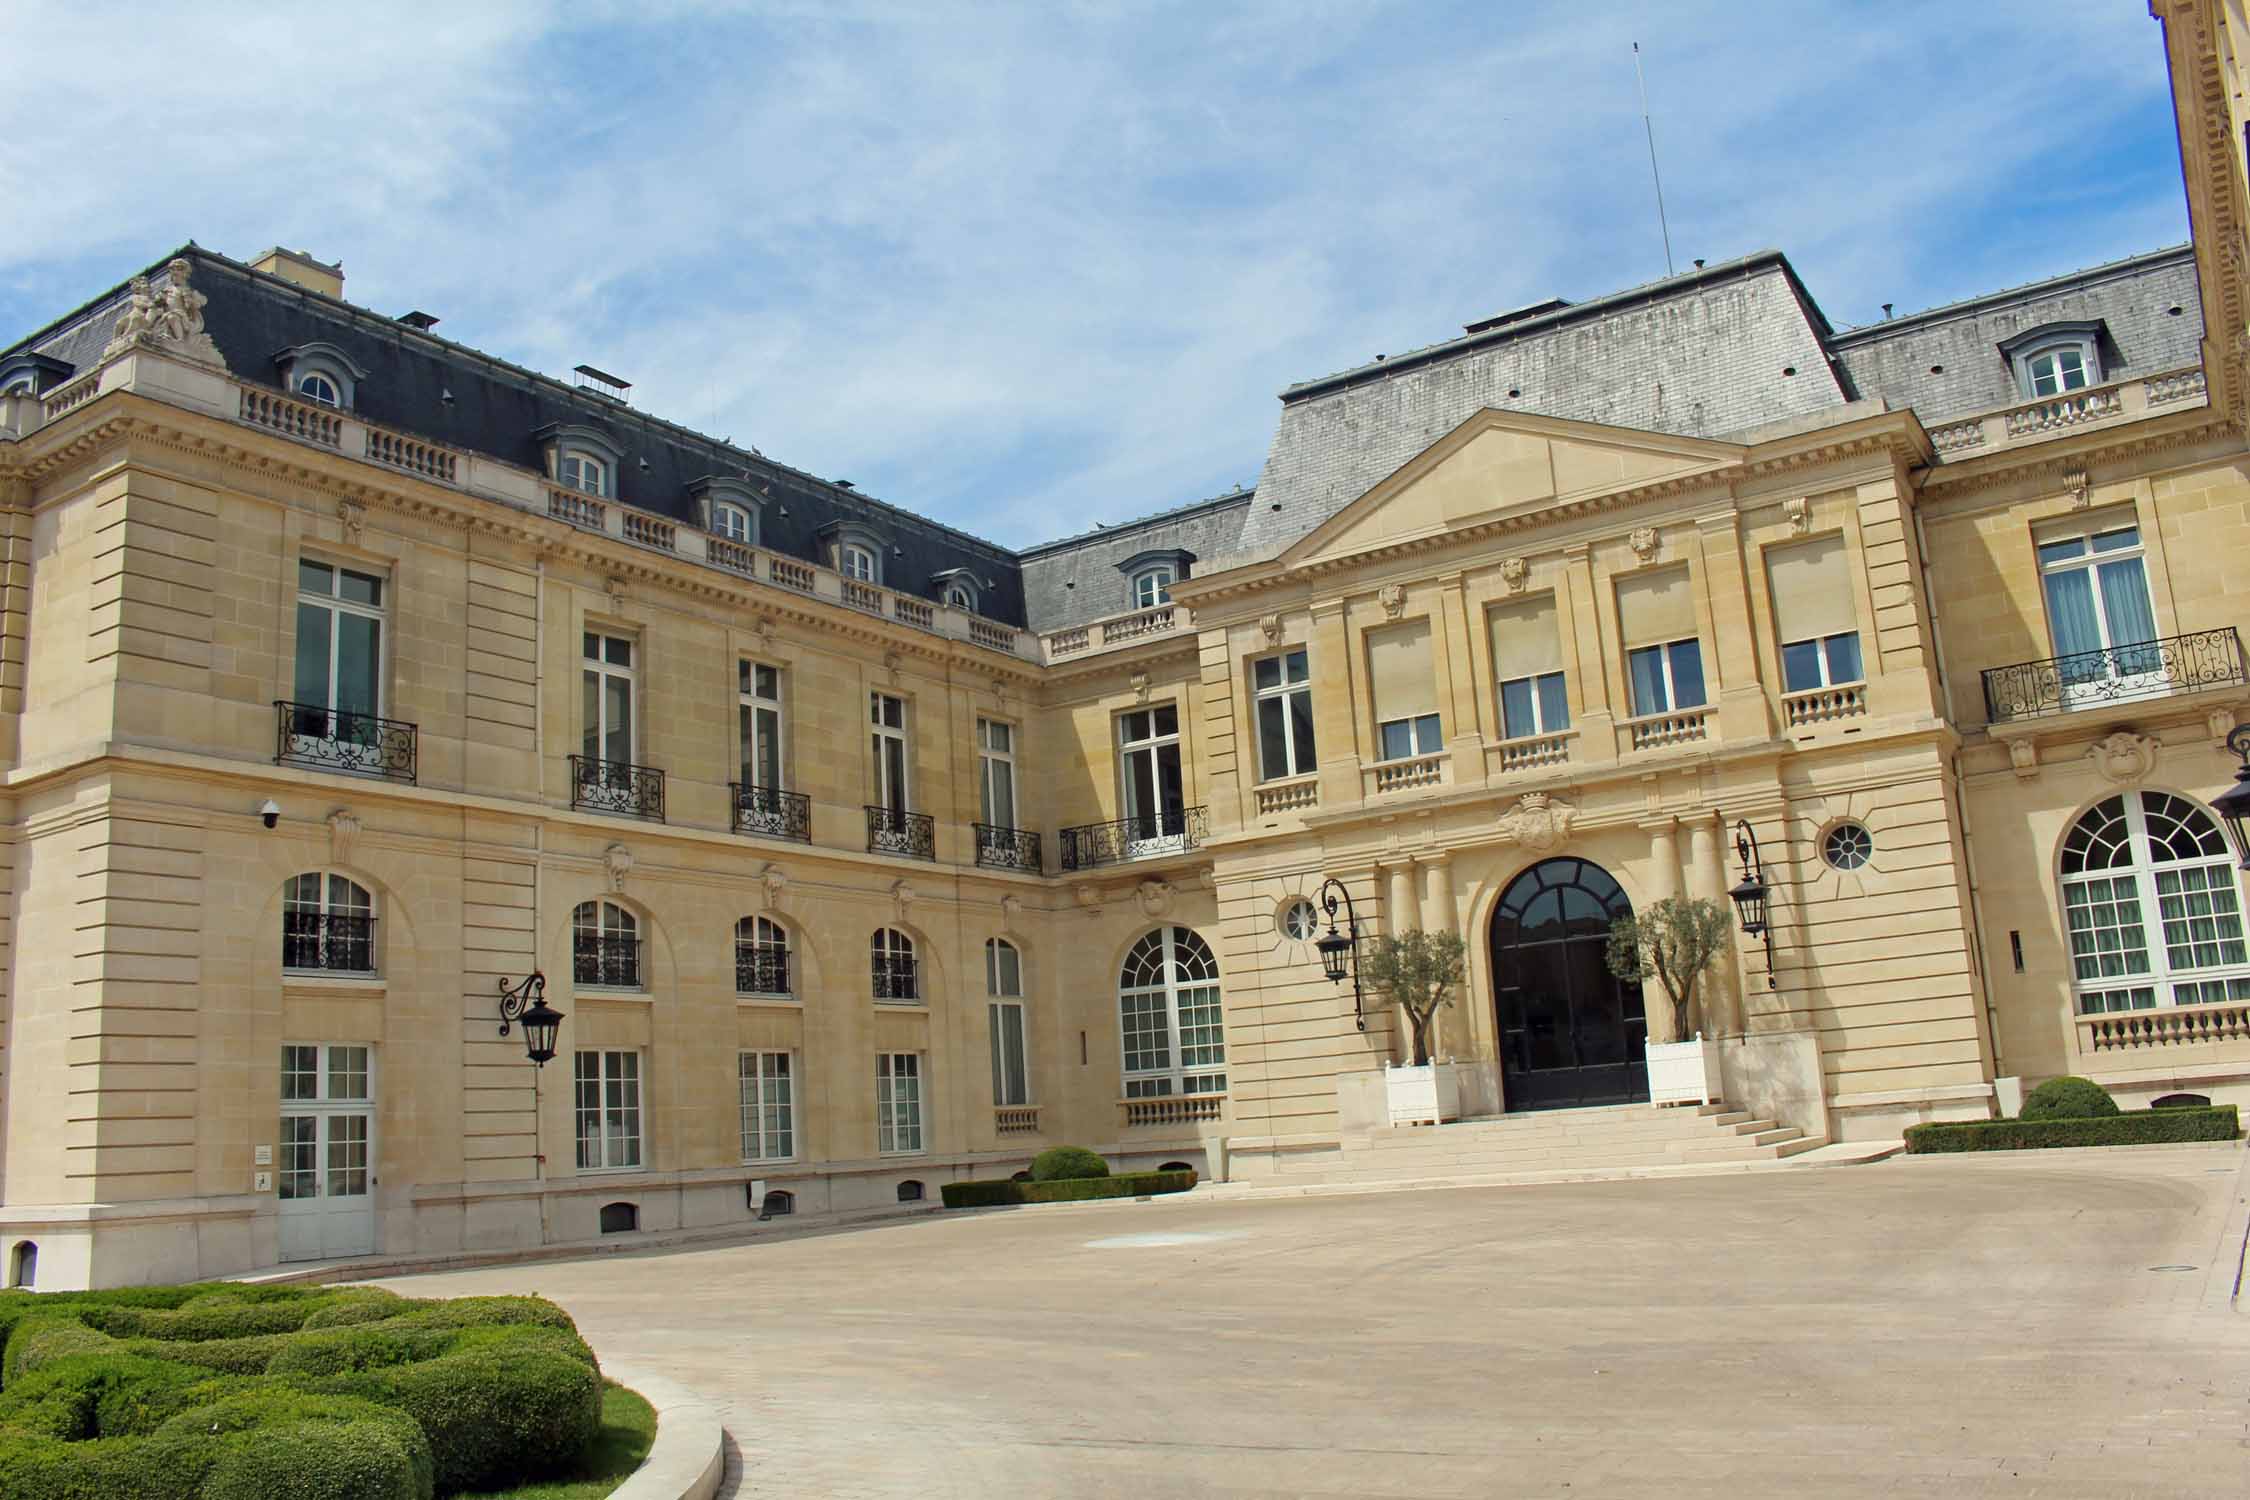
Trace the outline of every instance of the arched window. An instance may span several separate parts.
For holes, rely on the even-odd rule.
[[[335,873],[309,872],[292,878],[285,884],[282,941],[285,971],[366,975],[375,973],[373,904],[370,893],[351,879]]]
[[[879,564],[876,552],[870,546],[846,542],[839,549],[839,570],[845,577],[869,583],[879,582]]]
[[[307,373],[298,377],[295,384],[296,391],[307,400],[335,408],[342,404],[341,393],[333,380],[324,373]]]
[[[1205,942],[1187,926],[1165,926],[1149,932],[1132,947],[1123,963],[1119,984],[1125,1098],[1224,1092],[1226,1088],[1222,1001],[1216,959]]]
[[[603,1205],[599,1212],[599,1231],[604,1234],[635,1231],[639,1228],[637,1204],[620,1201]]]
[[[976,591],[973,587],[964,581],[957,580],[948,584],[945,591],[945,602],[950,607],[972,613],[976,611],[978,602]]]
[[[609,495],[609,470],[605,459],[584,452],[564,452],[557,459],[557,478],[562,485],[596,497]]]
[[[574,909],[572,921],[573,975],[575,984],[630,989],[642,989],[641,944],[636,915],[616,904],[607,900],[582,902]]]
[[[1131,582],[1133,601],[1135,609],[1148,609],[1170,602],[1170,589],[1176,578],[1176,567],[1168,563],[1148,567],[1133,575]]]
[[[790,956],[786,929],[763,915],[742,918],[736,925],[735,964],[737,992],[741,994],[784,995],[791,993]]]
[[[762,1201],[759,1215],[759,1219],[790,1215],[794,1210],[794,1196],[791,1191],[780,1189],[772,1189],[767,1192]]]
[[[12,1248],[10,1255],[7,1285],[12,1288],[35,1289],[38,1248],[35,1242],[26,1240],[17,1242]]]
[[[713,533],[721,538],[747,545],[754,544],[756,538],[749,511],[738,505],[722,502],[714,502],[711,512],[711,528]]]
[[[2063,907],[2073,961],[2077,1011],[2084,1014],[2250,999],[2250,944],[2246,946],[2239,881],[2224,836],[2210,815],[2184,797],[2146,790],[2109,797],[2084,813],[2064,838],[2061,866]]]
[[[1013,944],[995,937],[985,944],[988,991],[988,1012],[994,1105],[1000,1107],[1024,1106],[1030,1102],[1025,1018],[1020,953]]]
[[[925,1186],[921,1181],[909,1179],[898,1183],[896,1191],[897,1201],[901,1203],[913,1203],[925,1201]]]
[[[873,934],[871,940],[871,966],[873,994],[876,1001],[915,1003],[921,999],[916,955],[913,940],[903,932],[888,928],[879,928]]]

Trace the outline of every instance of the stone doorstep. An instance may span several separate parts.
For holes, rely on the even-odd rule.
[[[741,1224],[619,1234],[531,1246],[475,1251],[451,1251],[405,1256],[375,1256],[315,1262],[295,1262],[223,1279],[252,1284],[333,1283],[471,1269],[487,1266],[625,1254],[662,1249],[713,1246],[778,1238],[794,1239],[934,1215],[943,1211],[940,1203],[875,1209],[849,1214],[789,1217],[801,1220],[781,1228]]]
[[[1554,1170],[1481,1173],[1467,1172],[1419,1177],[1387,1177],[1341,1182],[1293,1182],[1268,1178],[1242,1183],[1213,1184],[1209,1198],[1225,1201],[1266,1198],[1340,1196],[1406,1191],[1510,1187],[1713,1176],[1752,1172],[1796,1170],[1798,1164],[1791,1160],[1749,1160],[1724,1162],[1596,1167]],[[1181,1195],[1190,1198],[1207,1191],[1199,1186],[1195,1194]]]
[[[658,1422],[652,1446],[642,1463],[612,1494],[609,1500],[712,1500],[724,1479],[725,1433],[713,1406],[694,1392],[668,1378],[631,1365],[605,1365],[605,1375],[641,1395],[655,1410]]]

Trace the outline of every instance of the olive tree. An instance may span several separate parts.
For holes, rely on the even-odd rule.
[[[1429,1035],[1438,1009],[1451,1003],[1451,992],[1462,983],[1465,972],[1465,945],[1460,935],[1450,932],[1411,931],[1402,935],[1377,937],[1369,945],[1360,964],[1360,976],[1367,985],[1386,994],[1405,1011],[1412,1029],[1413,1065],[1420,1066],[1430,1062]]]
[[[1605,958],[1612,974],[1631,983],[1655,976],[1673,1006],[1675,1041],[1691,1040],[1697,1016],[1700,981],[1731,939],[1731,918],[1719,903],[1707,898],[1666,897],[1613,922]]]

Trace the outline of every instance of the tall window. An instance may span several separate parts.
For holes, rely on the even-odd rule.
[[[603,459],[584,453],[570,452],[560,456],[557,465],[557,477],[561,485],[597,497],[609,495],[609,471],[607,463]]]
[[[2135,521],[2114,517],[2043,533],[2036,548],[2046,606],[2066,696],[2073,687],[2162,670],[2161,651],[2145,645],[2157,638],[2142,543]]]
[[[636,1168],[642,1164],[641,1080],[638,1052],[617,1050],[585,1050],[575,1054],[574,1105],[576,1132],[576,1165],[582,1172]]]
[[[786,930],[769,918],[763,916],[743,917],[737,924],[735,938],[736,991],[739,995],[787,995],[791,993],[790,956]]]
[[[1570,721],[1554,595],[1548,594],[1495,608],[1488,617],[1488,629],[1504,738],[1513,739],[1559,734],[1569,727]]]
[[[755,533],[750,514],[744,507],[724,502],[714,501],[711,508],[711,529],[714,534],[724,539],[747,545],[754,543]]]
[[[862,544],[845,542],[839,548],[839,571],[846,577],[871,584],[878,582],[878,560],[873,549]]]
[[[631,989],[642,988],[641,946],[635,914],[610,901],[587,901],[574,908],[572,924],[574,984]]]
[[[1177,705],[1167,704],[1122,714],[1118,722],[1124,808],[1136,841],[1181,837],[1184,829],[1185,804]]]
[[[743,660],[738,663],[738,732],[741,762],[741,784],[776,791],[783,787],[784,743],[784,716],[782,673],[777,667]]]
[[[917,1003],[921,998],[917,961],[913,941],[907,934],[890,928],[879,928],[873,934],[871,940],[871,971],[873,995],[877,1001],[895,1003]]]
[[[786,1160],[794,1156],[792,1055],[785,1051],[745,1051],[738,1054],[741,1153],[744,1161]]]
[[[1201,937],[1185,926],[1164,926],[1145,935],[1128,953],[1121,972],[1119,993],[1125,1098],[1225,1092],[1226,1085],[1222,1003],[1216,959]]]
[[[310,872],[290,878],[285,887],[282,937],[284,970],[368,975],[375,972],[373,907],[370,892],[341,874]]]
[[[1768,552],[1767,567],[1781,649],[1784,691],[1792,693],[1862,681],[1864,677],[1846,546],[1841,536],[1830,536]]]
[[[883,1154],[914,1154],[924,1150],[920,1053],[880,1053],[877,1057],[877,1100],[878,1151]]]
[[[1133,575],[1131,582],[1134,607],[1140,609],[1153,608],[1171,601],[1170,588],[1176,580],[1176,570],[1173,564],[1165,563],[1146,568]]]
[[[634,757],[635,650],[630,639],[589,631],[583,633],[582,660],[583,711],[583,754],[591,759],[630,763]]]
[[[1008,723],[980,718],[977,722],[980,768],[980,802],[983,822],[993,827],[1016,828],[1016,793],[1013,726]]]
[[[1276,656],[1266,657],[1253,663],[1252,674],[1260,759],[1260,776],[1265,780],[1308,774],[1317,769],[1307,654],[1302,648]]]
[[[904,723],[906,711],[904,700],[891,694],[870,692],[871,745],[875,774],[875,805],[893,812],[909,811],[908,744]]]
[[[1367,656],[1377,723],[1380,759],[1391,760],[1437,754],[1442,748],[1442,728],[1432,664],[1429,621],[1424,619],[1367,632]]]
[[[2091,807],[2065,835],[2062,858],[2062,897],[2073,962],[2077,1009],[2081,1014],[2250,999],[2250,945],[2246,947],[2239,880],[2225,839],[2210,815],[2184,798],[2159,791],[2115,795]]]
[[[1685,567],[1632,575],[1617,584],[1620,624],[1625,643],[1633,713],[1640,717],[1704,706],[1707,695],[1689,572]]]
[[[993,1083],[993,1101],[996,1106],[1026,1105],[1030,1100],[1020,953],[1011,943],[995,938],[985,944],[989,1002],[988,1009]]]
[[[384,622],[384,579],[370,572],[309,560],[300,560],[297,612],[292,733],[358,745],[379,765],[379,736],[368,718],[381,713],[382,645]]]

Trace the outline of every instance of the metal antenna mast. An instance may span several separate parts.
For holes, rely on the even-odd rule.
[[[1644,129],[1646,134],[1660,223],[1666,258],[1668,277],[1675,273],[1655,148],[1639,47],[1636,40],[1632,45],[1638,88],[1643,109]]]

